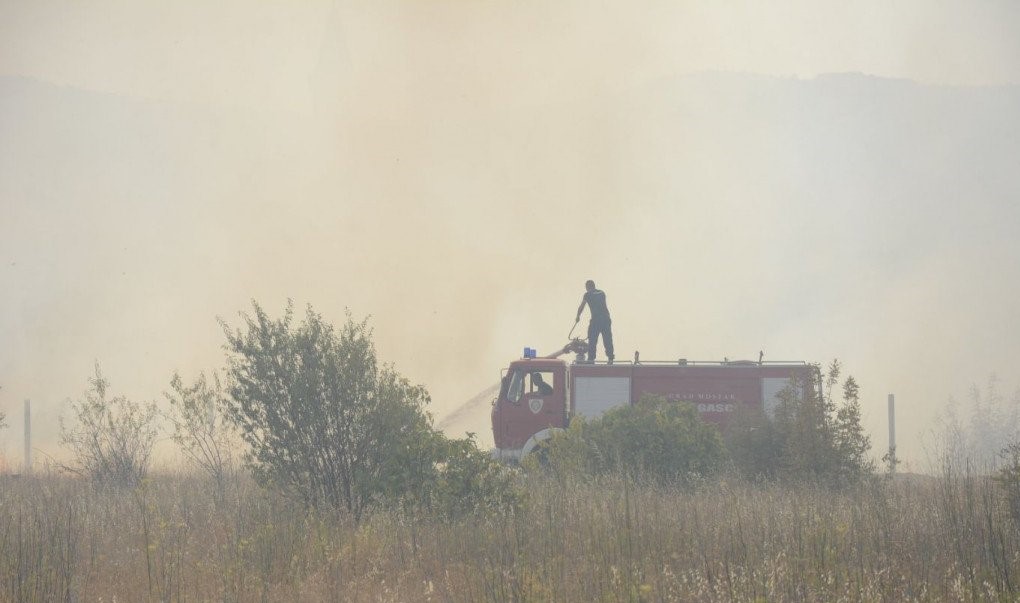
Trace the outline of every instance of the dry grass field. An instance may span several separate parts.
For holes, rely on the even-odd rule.
[[[567,484],[536,476],[520,477],[527,496],[520,512],[510,515],[480,515],[451,522],[386,511],[375,512],[358,525],[334,513],[309,512],[290,500],[257,487],[248,478],[238,477],[221,489],[199,477],[158,474],[138,490],[97,490],[84,481],[61,476],[1,477],[0,486],[0,599],[7,601],[874,601],[1012,601],[1020,597],[1020,532],[999,484],[987,479],[947,474],[937,478],[883,480],[842,493],[816,487],[764,486],[723,478],[680,488],[646,485],[619,477]]]

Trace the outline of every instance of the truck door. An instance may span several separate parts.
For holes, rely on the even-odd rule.
[[[565,369],[561,366],[516,366],[508,373],[505,392],[499,403],[499,421],[502,425],[502,433],[497,432],[497,447],[519,449],[535,434],[551,427],[563,428],[566,422],[565,409]]]
[[[557,376],[553,370],[542,370],[540,371],[531,371],[525,375],[526,404],[533,415],[542,415],[545,420],[551,420],[555,417],[563,415],[563,405],[556,403],[556,396],[557,384],[562,391],[562,378],[557,379]]]

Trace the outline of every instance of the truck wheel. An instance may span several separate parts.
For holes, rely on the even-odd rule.
[[[543,468],[549,466],[549,440],[546,440],[536,445],[529,455],[530,458],[533,458],[537,465]]]
[[[523,448],[522,460],[525,458],[529,458],[534,455],[538,455],[536,458],[542,466],[548,464],[548,440],[556,433],[564,430],[554,427],[545,429],[532,436]]]

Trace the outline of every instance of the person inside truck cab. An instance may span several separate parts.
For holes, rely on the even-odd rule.
[[[549,395],[553,393],[553,387],[546,383],[540,372],[531,372],[531,378],[533,390],[543,396]]]
[[[579,321],[585,305],[589,308],[591,316],[588,329],[588,339],[587,362],[594,362],[598,340],[600,335],[602,336],[608,363],[612,365],[614,358],[614,351],[610,315],[607,307],[605,293],[597,288],[593,280],[589,280],[585,282],[586,291],[577,312],[577,317],[575,322]]]

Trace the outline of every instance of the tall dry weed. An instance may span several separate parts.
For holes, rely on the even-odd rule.
[[[855,489],[838,491],[810,485],[788,486],[753,484],[730,476],[677,487],[614,476],[568,481],[524,475],[527,499],[519,511],[477,513],[453,519],[413,512],[379,511],[355,521],[342,513],[310,510],[295,500],[258,488],[247,477],[232,475],[222,496],[211,479],[185,475],[156,474],[131,493],[63,476],[3,477],[0,486],[0,601],[98,600],[159,601],[207,600],[238,601],[924,601],[936,600],[996,601],[1017,599],[1020,544],[1007,497],[996,482],[964,467],[933,477],[912,476],[870,481]]]

